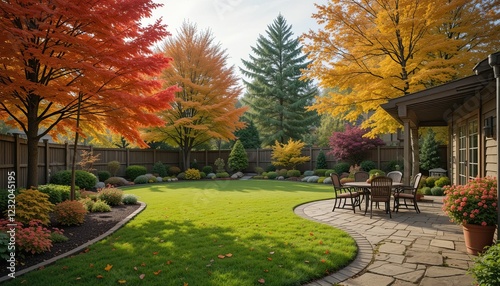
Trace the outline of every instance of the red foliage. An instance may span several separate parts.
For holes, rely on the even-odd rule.
[[[346,161],[352,164],[356,164],[361,162],[366,151],[376,148],[376,147],[386,145],[380,138],[371,139],[364,136],[368,131],[355,126],[345,125],[345,132],[334,132],[329,140],[329,145],[332,151],[328,152],[331,154],[338,160],[342,161]]]

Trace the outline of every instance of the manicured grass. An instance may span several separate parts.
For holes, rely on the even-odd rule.
[[[354,240],[342,231],[298,217],[292,212],[295,206],[313,200],[331,198],[333,193],[330,185],[295,182],[247,180],[243,181],[218,180],[171,183],[138,186],[124,189],[126,193],[132,193],[148,204],[147,208],[133,220],[110,237],[90,247],[89,251],[60,261],[49,267],[18,277],[8,285],[117,285],[121,283],[129,285],[260,285],[259,279],[264,279],[266,285],[299,285],[340,269],[354,259],[357,250]],[[104,270],[108,264],[113,266],[109,271]]]

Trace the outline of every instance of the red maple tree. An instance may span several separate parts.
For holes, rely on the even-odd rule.
[[[60,0],[6,0],[0,2],[0,120],[4,120],[7,124],[22,129],[26,135],[28,147],[28,177],[27,186],[36,186],[38,182],[38,143],[42,136],[64,134],[76,130],[81,134],[107,131],[122,134],[127,140],[146,147],[138,131],[138,127],[164,124],[154,112],[167,108],[177,87],[160,90],[161,82],[153,78],[169,65],[171,60],[163,55],[153,53],[153,44],[169,34],[160,19],[149,25],[141,25],[140,20],[151,16],[152,10],[160,6],[149,0],[123,0],[119,1],[103,0],[64,1]],[[79,113],[82,123],[77,130],[75,120]]]

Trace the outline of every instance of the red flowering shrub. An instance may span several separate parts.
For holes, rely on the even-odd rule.
[[[43,226],[41,220],[31,220],[26,228],[22,226],[24,225],[20,222],[16,222],[15,233],[15,241],[16,251],[22,251],[32,253],[32,254],[45,252],[50,250],[52,246],[51,235],[51,231]],[[11,226],[7,226],[7,224],[11,223],[6,220],[0,220],[0,230],[7,231],[11,229]]]
[[[83,223],[87,212],[87,207],[79,201],[65,201],[56,205],[54,211],[55,216],[57,221],[63,225],[78,225]]]
[[[444,192],[446,196],[443,200],[443,211],[450,217],[452,221],[458,224],[471,224],[484,226],[497,224],[498,211],[497,198],[497,183],[496,178],[488,177],[483,178],[476,178],[471,180],[465,185],[460,185],[444,186]]]

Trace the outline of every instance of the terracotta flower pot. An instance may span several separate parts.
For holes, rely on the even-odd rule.
[[[478,254],[483,252],[484,247],[493,245],[493,239],[496,228],[496,226],[485,226],[469,224],[462,224],[465,242],[465,244],[467,249],[467,253],[474,255],[478,255]]]

